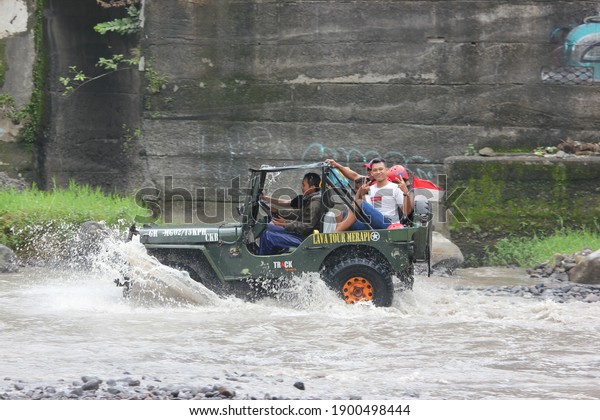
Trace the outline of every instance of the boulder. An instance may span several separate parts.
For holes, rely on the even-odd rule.
[[[574,267],[568,271],[569,281],[576,283],[587,284],[600,284],[600,250],[591,253],[584,258]]]
[[[14,272],[18,271],[17,257],[13,251],[9,248],[1,244],[0,245],[0,272]]]
[[[452,273],[458,267],[464,263],[464,257],[458,246],[445,237],[440,233],[434,231],[432,237],[432,248],[431,265],[434,270],[443,269],[447,272]]]
[[[20,191],[24,190],[28,186],[26,182],[22,179],[17,179],[9,177],[5,172],[0,172],[0,190],[15,189],[16,191]]]
[[[488,157],[492,157],[496,156],[496,154],[494,150],[492,148],[488,147],[484,147],[478,151],[478,154],[481,156]]]

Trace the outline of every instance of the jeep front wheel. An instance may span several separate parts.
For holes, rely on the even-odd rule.
[[[360,258],[344,259],[332,267],[325,270],[322,276],[327,285],[336,292],[347,303],[355,303],[363,301],[370,302],[377,306],[391,306],[393,298],[393,288],[392,277],[389,268],[385,265],[369,259]]]

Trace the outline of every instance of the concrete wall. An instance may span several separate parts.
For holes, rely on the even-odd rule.
[[[14,101],[15,108],[20,109],[28,103],[32,94],[33,84],[32,70],[35,57],[33,28],[30,22],[30,16],[32,12],[32,2],[21,0],[0,0],[0,95],[9,95]],[[14,123],[9,112],[4,112],[5,105],[0,104],[0,172],[4,172],[15,178],[21,176],[28,179],[32,179],[32,154],[17,142],[22,125]]]
[[[45,42],[48,66],[48,77],[47,81],[48,101],[47,118],[39,148],[41,157],[38,169],[41,178],[49,184],[53,177],[59,185],[66,185],[71,178],[78,182],[100,186],[109,191],[130,191],[136,189],[141,181],[139,162],[133,148],[132,134],[141,126],[140,83],[138,69],[110,74],[84,86],[68,97],[62,95],[64,88],[59,82],[59,77],[69,76],[69,66],[75,66],[89,77],[99,76],[104,72],[95,66],[100,56],[110,58],[114,54],[128,54],[130,49],[138,46],[137,36],[101,35],[93,30],[95,24],[123,16],[123,10],[103,9],[92,0],[45,0]]]
[[[445,156],[462,155],[470,144],[506,149],[534,148],[539,145],[556,144],[566,138],[598,140],[600,85],[564,86],[542,84],[540,73],[543,66],[558,65],[557,55],[562,45],[550,43],[550,33],[555,27],[579,24],[585,16],[596,14],[598,3],[594,1],[326,1],[232,1],[220,0],[170,1],[146,0],[143,50],[147,61],[158,73],[169,77],[165,89],[156,95],[146,95],[143,119],[143,153],[149,178],[160,187],[165,176],[173,176],[177,185],[192,188],[220,183],[264,162],[273,165],[321,160],[330,156],[359,168],[358,163],[381,154],[394,163],[404,163],[424,177],[439,173]]]
[[[125,15],[122,9],[104,10],[92,0],[45,0],[45,41],[48,57],[48,109],[37,170],[43,180],[66,184],[70,179],[102,186],[109,190],[132,191],[147,185],[164,190],[165,179],[175,188],[189,189],[228,185],[230,179],[241,176],[243,184],[249,167],[318,161],[331,156],[360,170],[360,163],[380,154],[393,163],[403,163],[423,178],[442,173],[444,157],[463,154],[470,144],[509,150],[556,144],[565,139],[599,141],[600,83],[569,86],[542,84],[541,67],[565,65],[560,61],[561,44],[551,42],[550,34],[555,28],[575,26],[598,11],[597,1],[567,1],[517,0],[506,1],[260,0],[143,0],[144,27],[139,37],[103,36],[92,31],[96,23]],[[95,81],[67,99],[61,96],[58,80],[72,64],[94,75],[96,58],[127,50],[140,45],[147,72],[123,72]],[[166,81],[158,93],[151,93],[146,87],[162,79]],[[143,131],[140,139],[127,140],[138,127]]]

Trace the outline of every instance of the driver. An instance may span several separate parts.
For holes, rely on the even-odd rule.
[[[319,175],[313,172],[310,172],[304,175],[301,185],[302,196],[298,208],[284,209],[279,211],[280,216],[273,218],[260,238],[259,255],[268,255],[278,253],[285,249],[298,246],[308,235],[312,234],[313,230],[318,228],[322,214],[320,185],[322,180]]]

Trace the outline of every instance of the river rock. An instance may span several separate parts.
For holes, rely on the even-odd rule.
[[[28,184],[22,179],[17,179],[9,177],[5,172],[0,172],[0,190],[9,189],[13,189],[17,191],[21,191],[26,188]]]
[[[485,147],[481,149],[478,152],[480,156],[488,157],[492,157],[496,156],[496,154],[494,150],[491,148],[489,147]]]
[[[564,282],[569,281],[569,272],[576,266],[584,260],[587,256],[593,252],[590,248],[584,248],[577,252],[572,254],[565,254],[565,255],[557,253],[549,260],[531,269],[527,269],[527,273],[534,278],[549,278]]]
[[[464,263],[464,257],[460,249],[455,244],[438,232],[434,231],[432,237],[432,248],[431,263],[433,271],[443,269],[451,274],[455,269]]]
[[[0,245],[0,272],[14,272],[18,271],[18,267],[17,258],[14,252],[9,248],[1,244]]]
[[[588,255],[580,262],[568,272],[570,282],[573,282],[583,284],[600,284],[600,250],[598,250]]]

